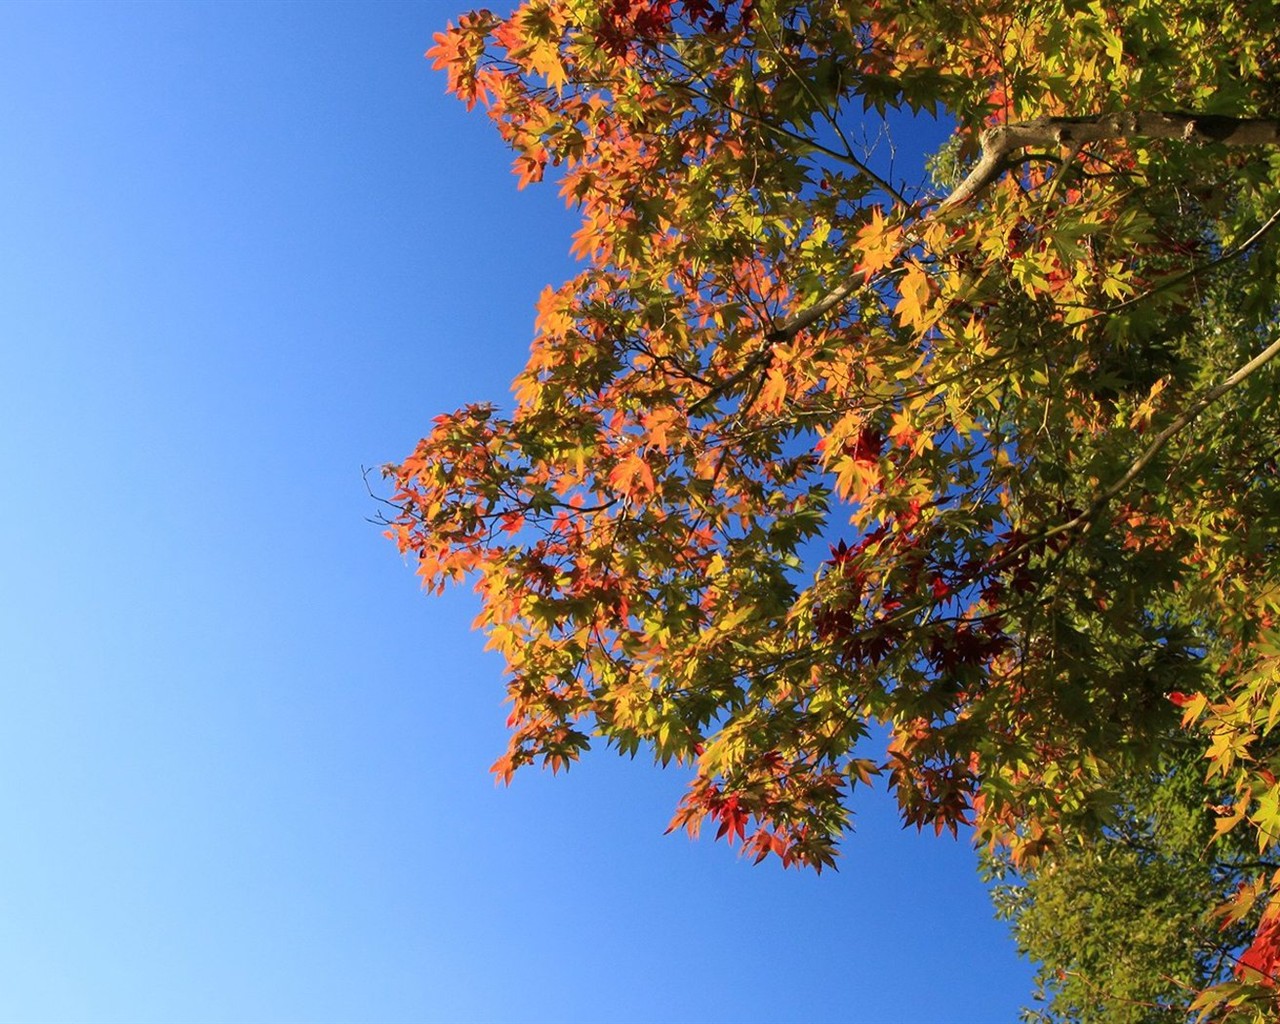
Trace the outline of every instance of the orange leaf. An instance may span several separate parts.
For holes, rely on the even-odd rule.
[[[655,480],[652,472],[642,455],[634,453],[619,461],[609,475],[609,484],[627,498],[642,497],[653,493],[655,489]]]

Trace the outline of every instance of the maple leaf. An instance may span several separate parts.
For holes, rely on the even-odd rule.
[[[637,452],[633,452],[618,462],[609,475],[609,484],[624,496],[630,498],[642,498],[653,493],[656,486],[652,471],[642,455]]]
[[[873,207],[869,221],[858,230],[854,239],[854,248],[861,253],[860,266],[867,275],[873,275],[891,264],[900,254],[903,248],[903,232],[901,226],[892,224],[886,219],[882,210],[878,207]]]
[[[1274,988],[1277,983],[1277,967],[1280,963],[1280,911],[1274,906],[1269,906],[1263,915],[1250,945],[1237,960],[1235,969],[1237,976]]]
[[[756,401],[757,408],[761,413],[774,414],[781,412],[785,406],[788,389],[785,371],[780,367],[770,367]]]
[[[904,326],[922,329],[930,325],[937,316],[931,304],[931,288],[928,275],[915,263],[909,263],[905,274],[899,284],[900,298],[896,308],[897,315]]]

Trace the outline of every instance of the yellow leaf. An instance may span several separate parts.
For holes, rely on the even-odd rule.
[[[879,208],[872,209],[871,220],[858,231],[855,237],[855,248],[861,251],[860,269],[868,275],[872,275],[892,263],[903,248],[902,236],[903,232],[901,227],[888,224]]]
[[[900,297],[896,310],[900,322],[906,327],[926,328],[937,316],[929,309],[930,301],[930,282],[928,277],[920,267],[914,263],[909,265],[906,273],[899,287]]]

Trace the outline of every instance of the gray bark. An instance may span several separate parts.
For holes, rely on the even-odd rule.
[[[1017,153],[1029,147],[1047,148],[1068,147],[1078,148],[1092,142],[1122,139],[1170,139],[1199,145],[1216,144],[1231,146],[1280,145],[1280,120],[1168,112],[1145,112],[1072,117],[1048,117],[998,126],[987,130],[981,136],[982,155],[979,161],[955,190],[938,206],[938,211],[961,205],[980,196],[1015,159]]]

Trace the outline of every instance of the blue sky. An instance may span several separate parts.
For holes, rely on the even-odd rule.
[[[533,772],[495,789],[486,768],[503,748],[502,668],[468,629],[476,606],[466,590],[429,600],[375,526],[360,470],[403,456],[435,415],[468,401],[502,397],[526,353],[537,292],[573,273],[567,252],[574,221],[549,186],[518,193],[501,145],[484,120],[447,97],[421,52],[456,9],[451,1],[394,4],[4,4],[0,16],[0,589],[0,1021],[697,1021],[992,1022],[1013,1020],[1030,978],[990,910],[966,846],[900,831],[888,799],[864,801],[839,873],[818,877],[751,865],[722,845],[662,834],[684,781],[604,753],[559,779]]]

